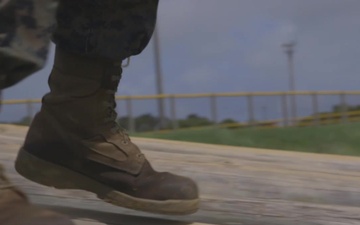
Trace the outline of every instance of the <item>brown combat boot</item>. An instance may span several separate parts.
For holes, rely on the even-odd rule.
[[[13,186],[5,176],[2,168],[0,165],[0,224],[3,225],[74,225],[68,218],[64,216],[51,211],[45,210],[37,207],[29,203],[26,196],[19,190]]]
[[[121,65],[104,60],[86,58],[65,52],[57,48],[54,66],[49,79],[50,93],[44,96],[41,110],[35,117],[31,125],[24,144],[18,156],[16,163],[16,170],[25,177],[37,183],[62,189],[80,189],[92,192],[105,201],[120,206],[137,210],[165,214],[189,214],[197,211],[199,203],[198,188],[194,181],[188,178],[165,172],[158,172],[153,169],[143,154],[116,122],[117,115],[115,111],[116,104],[114,98],[121,75]]]

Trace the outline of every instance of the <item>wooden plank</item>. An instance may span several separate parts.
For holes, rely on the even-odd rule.
[[[58,207],[48,207],[46,208],[60,212],[69,216],[78,224],[90,225],[91,224],[98,225],[103,224],[110,225],[108,224],[115,225],[137,225],[141,224],[154,225],[212,225],[208,224],[193,222],[185,222],[173,220],[166,219],[152,218],[140,216],[135,216],[118,214],[103,212],[96,211],[83,209],[74,209]],[[101,223],[98,222],[101,221]]]
[[[0,127],[0,144],[2,151],[0,155],[0,162],[5,164],[12,179],[28,193],[33,202],[51,207],[71,208],[71,210],[90,210],[102,213],[142,216],[183,221],[190,223],[195,222],[218,224],[264,224],[268,225],[295,224],[318,224],[335,225],[360,224],[360,158],[356,157],[301,153],[293,152],[201,144],[134,138],[134,142],[139,145],[157,170],[164,170],[192,177],[199,183],[202,202],[200,211],[193,215],[182,217],[175,217],[147,214],[112,206],[97,199],[90,193],[73,190],[57,190],[35,184],[28,181],[17,175],[13,168],[13,161],[26,132],[26,128],[7,125]]]

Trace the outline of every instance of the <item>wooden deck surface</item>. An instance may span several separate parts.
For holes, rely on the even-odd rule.
[[[4,164],[11,179],[26,192],[34,203],[55,209],[66,213],[76,219],[78,224],[124,224],[128,225],[137,224],[160,224],[178,225],[192,224],[192,222],[214,224],[273,225],[300,225],[304,224],[315,225],[339,225],[360,224],[360,158],[354,157],[313,154],[237,147],[223,146],[134,138],[133,141],[140,146],[147,157],[157,170],[164,170],[179,173],[186,176],[190,176],[198,182],[201,192],[202,203],[200,211],[190,216],[168,217],[137,212],[113,206],[97,199],[90,193],[73,190],[61,191],[35,184],[24,179],[17,174],[13,167],[13,162],[28,128],[9,125],[0,125],[0,163]]]

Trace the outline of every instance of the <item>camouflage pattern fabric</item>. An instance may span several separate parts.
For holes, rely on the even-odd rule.
[[[115,60],[121,60],[133,55],[139,54],[147,45],[152,35],[155,26],[158,0],[65,0],[61,0],[57,14],[57,21],[58,25],[53,38],[56,44],[63,49],[76,53],[85,54],[91,57],[100,57]]]
[[[32,73],[42,68],[45,62],[48,50],[50,39],[55,23],[54,17],[56,12],[57,4],[55,0],[0,0],[0,85],[0,89],[6,88],[15,84]]]
[[[0,90],[11,86],[43,67],[46,59],[51,38],[58,47],[68,51],[90,57],[103,58],[116,61],[120,61],[128,57],[141,53],[148,43],[152,35],[156,21],[158,0],[39,0],[0,0]]]

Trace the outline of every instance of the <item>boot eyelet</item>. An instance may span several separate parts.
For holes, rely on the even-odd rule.
[[[124,140],[122,142],[123,145],[128,145],[130,143],[128,141]]]

